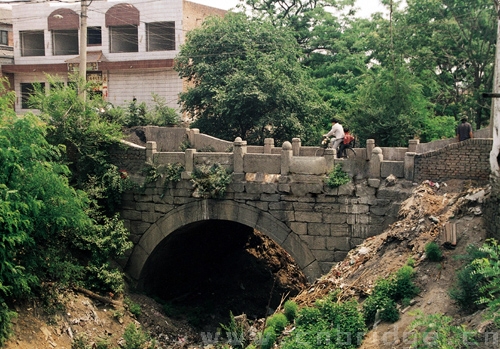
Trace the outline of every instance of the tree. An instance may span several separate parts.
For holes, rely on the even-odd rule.
[[[384,66],[392,65],[393,59],[400,62],[407,62],[411,70],[419,79],[424,87],[423,93],[434,105],[434,113],[439,116],[455,116],[457,120],[465,112],[478,129],[488,123],[490,111],[489,101],[482,98],[482,92],[491,90],[496,33],[496,14],[492,0],[408,0],[405,9],[394,12],[391,33],[389,23],[380,22],[379,36],[374,44],[373,57]]]
[[[128,232],[117,216],[107,217],[102,214],[102,210],[87,193],[70,185],[71,173],[64,160],[64,148],[60,143],[51,144],[47,137],[49,128],[54,140],[64,141],[71,138],[72,144],[83,138],[83,134],[96,137],[97,122],[87,122],[87,133],[82,132],[85,122],[70,114],[73,108],[79,112],[90,107],[79,109],[84,102],[77,98],[65,101],[61,99],[51,107],[54,117],[45,116],[54,124],[48,125],[42,118],[30,113],[18,118],[11,107],[15,98],[14,94],[1,90],[0,96],[0,344],[9,333],[8,322],[12,315],[5,304],[16,300],[39,296],[49,301],[61,286],[81,285],[97,290],[118,292],[123,290],[122,273],[109,266],[109,261],[122,255],[131,245],[128,239]],[[48,98],[41,103],[46,107],[55,101]],[[75,90],[71,93],[66,91],[66,98],[77,94]],[[74,129],[70,129],[71,122],[75,122]],[[90,149],[85,152],[90,158]],[[65,113],[57,114],[64,109]],[[83,112],[79,117],[84,118]]]
[[[40,110],[40,116],[48,125],[46,137],[49,144],[64,148],[61,159],[70,168],[70,185],[78,189],[83,190],[90,194],[99,210],[103,209],[110,218],[115,212],[117,206],[120,202],[122,192],[128,188],[131,183],[122,180],[118,168],[111,162],[110,151],[113,146],[118,146],[122,137],[121,126],[111,117],[104,101],[97,97],[91,100],[84,101],[78,94],[78,90],[72,86],[66,86],[51,76],[47,76],[51,87],[48,92],[40,85],[36,85],[29,102],[33,108]]]
[[[325,8],[335,9],[340,12],[348,5],[354,6],[354,0],[259,0],[240,0],[246,4],[246,8],[251,10],[253,18],[268,20],[276,27],[286,27],[292,30],[298,42],[306,51],[310,50],[310,39],[315,35],[310,32],[317,26],[323,24],[326,16],[327,19],[331,13]]]
[[[357,90],[355,100],[349,112],[353,126],[362,144],[368,139],[375,139],[376,145],[390,147],[407,146],[409,139],[419,136],[430,114],[430,105],[422,93],[422,88],[408,70],[400,69],[395,73],[390,70],[382,68],[376,73],[367,75],[364,84]]]
[[[187,91],[180,95],[181,110],[193,116],[195,120],[192,126],[198,128],[204,132],[223,139],[232,140],[238,136],[254,144],[263,144],[265,138],[272,137],[279,144],[294,137],[299,137],[305,142],[317,142],[320,132],[317,128],[322,116],[328,113],[328,109],[312,86],[310,77],[300,64],[301,51],[291,32],[284,28],[275,28],[269,21],[257,20],[249,20],[243,13],[228,13],[224,18],[212,17],[205,21],[202,27],[189,32],[176,60],[175,68],[181,78],[187,79],[190,84]]]

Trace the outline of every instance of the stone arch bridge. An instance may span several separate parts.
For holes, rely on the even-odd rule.
[[[166,252],[165,244],[168,239],[189,226],[202,224],[209,221],[229,221],[258,230],[271,238],[288,252],[311,281],[327,272],[335,262],[342,260],[350,250],[368,237],[377,235],[396,220],[400,204],[411,192],[414,180],[422,180],[418,176],[433,167],[432,160],[443,166],[442,149],[447,148],[458,153],[457,159],[463,156],[466,146],[468,154],[476,155],[477,169],[487,162],[488,154],[483,151],[490,139],[476,139],[458,144],[453,141],[431,150],[413,140],[408,148],[378,148],[371,139],[367,143],[367,148],[358,148],[356,157],[348,159],[336,159],[333,150],[301,146],[299,138],[284,143],[282,147],[274,147],[272,138],[267,140],[263,147],[249,146],[239,138],[232,142],[222,141],[190,129],[149,127],[139,130],[140,142],[131,134],[124,148],[116,149],[114,159],[119,168],[140,183],[144,181],[143,170],[147,161],[157,168],[174,163],[182,165],[184,169],[181,181],[165,183],[163,179],[147,184],[145,189],[124,193],[121,213],[130,231],[134,246],[122,263],[127,274],[140,287],[144,283],[149,263],[161,259],[161,254]],[[232,180],[223,199],[199,198],[193,189],[191,174],[197,166],[215,164],[220,164],[232,172]],[[351,182],[336,188],[330,188],[325,183],[326,175],[338,163],[352,178]],[[449,170],[438,170],[439,176],[454,171],[448,178],[460,178],[461,172],[452,164]],[[481,173],[472,176],[488,178],[489,170],[483,169]],[[384,179],[390,175],[397,180],[389,185]],[[185,152],[178,149],[182,144],[187,145]],[[438,157],[433,160],[432,152]]]

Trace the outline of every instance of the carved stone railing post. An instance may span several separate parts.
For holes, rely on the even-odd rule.
[[[247,152],[247,142],[242,140],[240,137],[237,137],[233,143],[233,164],[234,168],[233,179],[238,180],[243,180],[245,175],[244,172],[244,157]]]
[[[371,159],[371,155],[373,150],[375,147],[375,140],[373,139],[367,139],[366,144],[366,157],[369,161]]]
[[[191,178],[191,174],[194,170],[194,153],[196,153],[196,149],[186,149],[185,154],[185,171],[181,174],[181,178],[184,179],[189,179]]]
[[[293,156],[293,152],[291,143],[289,141],[285,141],[283,144],[282,148],[281,157],[281,175],[287,176],[289,172],[291,160]]]
[[[324,157],[326,161],[327,171],[329,171],[333,169],[336,155],[336,151],[334,149],[328,148],[324,150]]]
[[[299,138],[292,138],[292,144],[293,156],[298,156],[300,155],[301,139]]]
[[[148,141],[146,144],[146,159],[147,161],[151,161],[153,160],[153,156],[157,151],[157,143],[154,141]]]
[[[407,152],[405,153],[404,166],[404,178],[407,180],[413,181],[414,180],[415,166],[415,160],[416,152]]]
[[[370,159],[369,170],[369,175],[368,184],[373,187],[378,187],[380,184],[381,168],[381,164],[383,160],[383,156],[382,149],[379,147],[375,147],[372,151]]]
[[[192,148],[196,149],[196,135],[200,134],[200,133],[199,129],[186,129],[188,138],[188,140]]]
[[[274,139],[272,138],[265,138],[264,143],[264,153],[267,154],[271,154],[274,147]]]
[[[417,151],[417,147],[419,143],[419,139],[412,139],[410,140],[409,141],[408,152],[412,153],[416,153]]]

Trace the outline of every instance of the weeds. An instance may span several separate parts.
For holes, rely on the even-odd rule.
[[[245,344],[244,332],[244,328],[243,324],[239,323],[235,320],[234,316],[230,310],[230,320],[228,325],[220,324],[221,327],[226,333],[227,338],[230,345],[235,348],[243,348]]]
[[[149,337],[143,330],[131,322],[126,328],[123,336],[125,343],[123,346],[124,349],[143,349],[147,348],[149,349],[153,349],[155,345],[153,340],[152,342]]]
[[[466,348],[473,345],[477,345],[473,338],[476,334],[476,331],[467,331],[465,326],[455,326],[451,325],[452,318],[438,313],[436,314],[424,315],[421,311],[417,310],[414,314],[416,318],[409,326],[411,333],[409,338],[413,341],[410,348],[426,349],[429,348],[449,349]]]
[[[298,312],[298,304],[291,300],[287,300],[284,304],[284,314],[286,317],[290,322],[294,321],[297,316]]]
[[[363,313],[367,324],[375,322],[377,315],[381,321],[396,322],[399,318],[399,313],[396,302],[400,301],[404,304],[408,304],[410,299],[417,295],[420,290],[413,284],[414,271],[411,266],[405,265],[394,274],[387,278],[383,279],[378,279],[373,290],[371,295],[367,298],[363,304]]]
[[[340,164],[336,164],[338,165],[335,165],[334,169],[328,173],[326,181],[327,186],[331,188],[335,188],[348,183],[351,181],[350,176],[346,172],[342,170],[342,165]]]
[[[337,300],[337,294],[331,294],[324,299],[316,301],[314,307],[305,307],[299,310],[295,323],[295,329],[290,336],[285,338],[280,348],[287,349],[312,348],[324,349],[328,348],[351,349],[357,348],[360,345],[366,331],[363,316],[358,310],[358,303],[354,300],[338,303]]]
[[[463,267],[456,272],[456,278],[457,280],[454,286],[449,292],[450,297],[464,310],[471,312],[476,311],[479,307],[478,302],[481,296],[480,287],[486,281],[485,276],[477,272],[478,265],[471,262],[477,259],[487,258],[487,253],[481,251],[480,248],[474,245],[469,245],[466,250],[467,254],[457,258],[466,260],[466,263]]]
[[[194,186],[194,197],[214,198],[217,199],[223,198],[226,192],[227,188],[231,181],[231,173],[221,165],[217,163],[210,166],[200,166],[195,169],[192,174],[191,180]]]
[[[129,311],[137,318],[141,315],[141,308],[140,304],[138,304],[132,301],[130,298],[126,297],[124,300],[124,302],[127,306]]]
[[[442,260],[443,256],[442,252],[439,246],[436,242],[432,241],[425,245],[425,253],[426,255],[428,260],[432,262],[438,262]]]

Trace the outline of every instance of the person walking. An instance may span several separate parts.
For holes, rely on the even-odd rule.
[[[471,124],[467,122],[467,118],[466,117],[462,117],[461,122],[461,124],[457,126],[456,131],[457,140],[460,142],[468,139],[473,138],[472,128]]]
[[[333,137],[331,140],[330,144],[331,148],[336,149],[337,149],[339,145],[343,142],[344,136],[344,131],[342,125],[340,124],[338,119],[334,118],[331,119],[332,126],[331,130],[326,134],[323,135],[323,137]],[[341,155],[339,151],[337,151],[337,157],[340,157]]]

